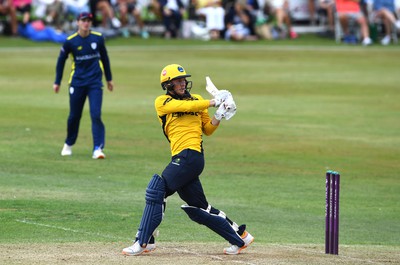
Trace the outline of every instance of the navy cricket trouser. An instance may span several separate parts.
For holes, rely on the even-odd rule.
[[[65,142],[69,145],[73,145],[76,141],[78,136],[80,121],[86,98],[90,99],[89,100],[90,113],[92,125],[92,129],[93,143],[94,147],[104,148],[105,142],[105,127],[101,119],[101,111],[102,105],[103,91],[101,87],[92,88],[90,87],[77,87],[73,88],[71,87],[69,92],[70,106],[70,111],[67,123],[67,137]]]
[[[182,200],[184,200],[188,205],[204,209],[207,209],[208,203],[201,183],[199,177],[204,168],[204,155],[201,153],[190,149],[186,149],[172,157],[171,161],[167,166],[162,173],[162,177],[164,178],[167,187],[166,192],[166,197],[167,197],[177,192]]]

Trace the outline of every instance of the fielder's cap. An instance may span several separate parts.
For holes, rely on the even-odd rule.
[[[81,13],[77,16],[77,20],[88,19],[92,20],[93,19],[93,15],[91,13],[87,12],[83,12]]]

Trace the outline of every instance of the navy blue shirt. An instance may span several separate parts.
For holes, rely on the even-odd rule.
[[[81,37],[77,32],[69,36],[61,48],[56,67],[56,75],[55,84],[60,84],[62,79],[65,63],[70,53],[73,59],[72,68],[69,80],[69,85],[75,87],[81,87],[85,86],[94,87],[102,87],[102,78],[103,70],[107,81],[111,81],[112,77],[109,58],[105,45],[104,39],[101,33],[90,30],[90,34],[86,37]]]

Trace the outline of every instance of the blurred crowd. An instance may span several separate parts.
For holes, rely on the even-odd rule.
[[[20,30],[30,23],[40,21],[47,27],[69,34],[76,30],[76,16],[81,12],[91,12],[94,16],[93,27],[107,36],[121,36],[128,37],[132,35],[137,35],[145,39],[151,36],[161,36],[166,39],[175,38],[195,38],[207,41],[221,39],[233,41],[248,41],[262,39],[268,40],[287,39],[297,39],[299,32],[292,26],[299,24],[319,29],[316,33],[321,36],[331,38],[344,43],[369,45],[377,41],[383,45],[397,42],[397,38],[400,27],[400,0],[0,0],[0,35],[19,36]],[[307,17],[306,22],[294,20],[292,6],[295,1],[306,1]]]

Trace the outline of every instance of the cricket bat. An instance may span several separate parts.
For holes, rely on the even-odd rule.
[[[206,89],[211,96],[215,97],[219,91],[216,87],[211,80],[209,76],[206,76]]]

